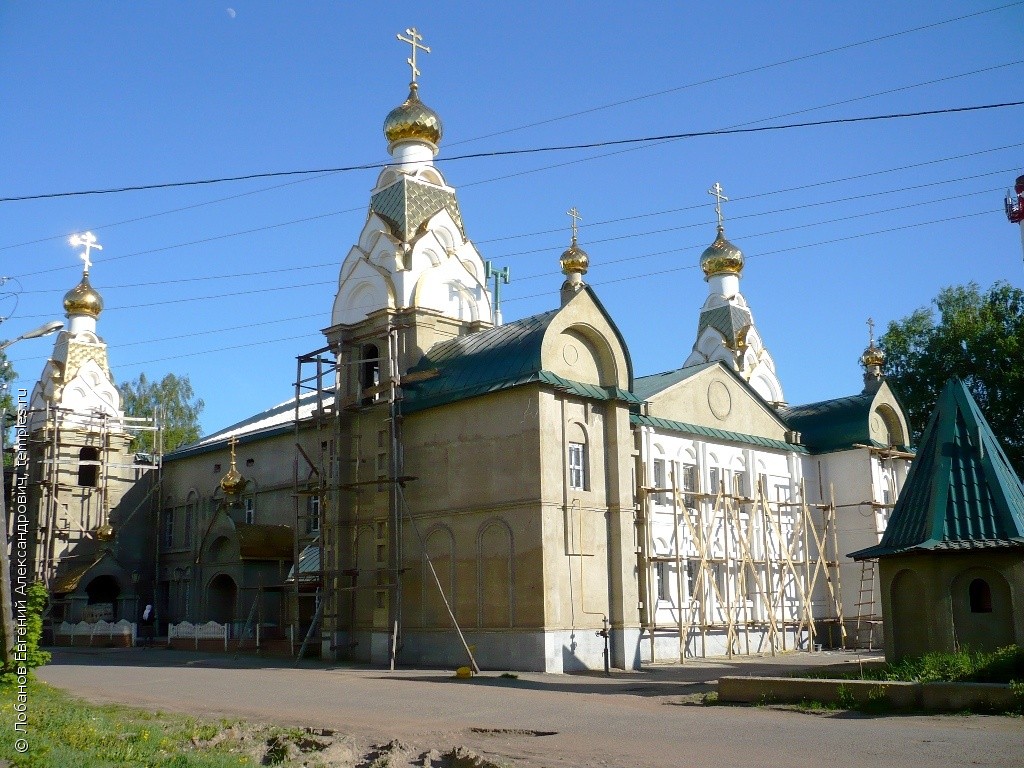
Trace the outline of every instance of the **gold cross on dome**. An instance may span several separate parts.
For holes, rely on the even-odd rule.
[[[428,53],[432,52],[430,48],[420,43],[423,38],[418,32],[415,27],[411,28],[407,28],[406,33],[410,37],[403,37],[401,33],[397,34],[397,40],[410,44],[412,49],[412,56],[406,60],[411,69],[411,82],[415,83],[417,77],[420,73],[416,63],[418,49]]]
[[[78,255],[83,260],[84,267],[83,272],[87,275],[92,265],[89,252],[93,249],[100,250],[104,248],[97,243],[96,237],[90,231],[85,233],[72,235],[70,238],[70,243],[72,247],[84,247],[84,252]]]
[[[873,333],[874,329],[874,321],[870,316],[867,321],[867,324],[869,328],[869,346],[874,346],[874,337]]]
[[[578,221],[583,219],[578,210],[575,206],[565,213],[572,218],[572,243],[576,245],[578,230]]]
[[[727,201],[730,199],[724,195],[724,191],[720,183],[716,181],[713,187],[706,192],[717,199],[715,208],[718,221],[718,226],[721,230],[723,227],[723,218],[721,204],[723,201]]]

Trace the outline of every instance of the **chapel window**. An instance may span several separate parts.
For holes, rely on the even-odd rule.
[[[653,483],[656,489],[663,489],[667,487],[666,474],[666,462],[662,459],[655,459],[653,462]],[[668,493],[663,490],[659,490],[654,493],[654,500],[656,504],[665,505],[668,503]]]
[[[587,485],[586,448],[585,444],[571,441],[568,445],[568,458],[569,488],[585,490]]]
[[[992,613],[992,599],[991,588],[987,581],[981,578],[972,580],[969,586],[969,593],[970,611],[973,613]]]
[[[94,447],[83,447],[79,453],[78,484],[80,486],[97,487],[99,476],[99,449]]]

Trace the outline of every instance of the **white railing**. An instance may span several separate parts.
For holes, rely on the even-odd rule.
[[[55,633],[59,636],[70,637],[70,645],[75,645],[75,638],[88,638],[88,644],[93,644],[95,638],[106,639],[112,641],[116,638],[127,638],[131,647],[135,647],[137,636],[137,625],[123,619],[116,622],[109,622],[102,620],[93,623],[81,621],[76,624],[72,624],[66,621],[62,622]]]
[[[175,639],[193,639],[197,649],[201,639],[209,639],[218,640],[223,639],[224,649],[228,650],[229,625],[210,621],[203,624],[195,624],[186,621],[176,624],[168,624],[168,646]]]

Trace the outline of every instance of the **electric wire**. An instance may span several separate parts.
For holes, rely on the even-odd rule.
[[[781,131],[802,128],[905,119],[991,110],[1022,106],[1024,101],[1011,101],[986,104],[840,118],[765,126],[743,127],[683,132],[570,144],[477,152],[441,158],[437,161],[450,162],[471,159],[506,157],[652,143],[706,137]],[[384,168],[391,163],[372,163],[326,168],[265,172],[233,176],[96,189],[0,197],[0,203],[61,198],[197,186],[260,179],[314,174],[337,173]]]

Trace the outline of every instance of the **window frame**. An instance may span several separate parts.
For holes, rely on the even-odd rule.
[[[567,460],[568,488],[576,490],[589,490],[589,482],[587,444],[578,442],[569,442],[567,448]]]

